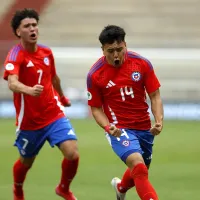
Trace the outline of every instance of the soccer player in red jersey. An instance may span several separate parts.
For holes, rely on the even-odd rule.
[[[128,167],[121,180],[118,178],[113,178],[111,183],[116,192],[117,200],[124,200],[127,191],[134,186],[141,200],[158,200],[158,197],[148,178],[148,169],[150,165],[152,156],[152,148],[155,135],[159,135],[162,130],[163,124],[163,107],[159,90],[160,84],[155,74],[151,63],[145,58],[136,53],[128,51],[125,42],[125,31],[120,27],[113,25],[109,25],[103,29],[99,37],[101,43],[104,56],[99,59],[92,67],[89,72],[87,77],[88,97],[88,104],[91,108],[91,111],[98,125],[104,129],[108,140],[114,151]],[[151,127],[150,117],[148,111],[148,105],[146,101],[146,91],[151,101],[151,109],[155,119],[155,124]]]
[[[77,145],[77,138],[73,128],[63,111],[64,106],[70,106],[70,102],[64,95],[60,84],[60,80],[56,73],[53,54],[50,48],[37,44],[38,34],[38,25],[39,17],[37,12],[31,9],[24,9],[16,12],[11,21],[12,28],[15,34],[19,38],[20,43],[13,47],[8,54],[4,66],[5,66],[4,79],[8,81],[8,86],[11,91],[13,91],[14,103],[16,110],[17,136],[15,144],[18,148],[20,154],[20,158],[15,163],[13,167],[13,173],[14,181],[13,190],[14,200],[24,200],[23,184],[27,173],[31,167],[38,153],[47,140],[51,146],[58,146],[64,157],[62,163],[62,173],[60,182],[56,189],[56,194],[68,200],[75,200],[75,197],[69,188],[71,182],[75,176],[77,171],[79,160],[79,155]]]

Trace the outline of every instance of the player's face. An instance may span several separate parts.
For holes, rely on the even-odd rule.
[[[36,43],[38,38],[38,24],[36,19],[32,18],[26,18],[22,20],[20,25],[18,29],[17,30],[17,34],[24,42],[29,43]]]
[[[102,47],[104,55],[105,57],[106,55],[106,59],[109,64],[114,66],[117,67],[121,66],[123,64],[125,56],[126,50],[126,44],[127,43],[123,42],[118,43],[117,41],[112,44],[106,44]]]

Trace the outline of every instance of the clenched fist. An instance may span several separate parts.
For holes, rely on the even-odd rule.
[[[162,130],[163,126],[161,123],[155,123],[150,130],[151,133],[155,136],[155,135],[159,135]]]
[[[39,96],[42,92],[44,88],[44,86],[36,84],[37,85],[32,86],[34,87],[29,87],[28,94],[32,96]]]
[[[110,125],[112,126],[108,125],[105,127],[105,131],[109,134],[115,137],[120,137],[121,135],[121,130],[114,125]]]

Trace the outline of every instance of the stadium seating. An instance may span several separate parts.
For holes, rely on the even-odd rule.
[[[85,0],[56,0],[46,7],[45,11],[41,14],[40,29],[40,42],[52,47],[100,47],[98,36],[103,27],[108,24],[116,24],[124,27],[127,33],[127,39],[128,47],[135,48],[200,48],[200,14],[199,10],[200,4],[200,0],[137,0],[109,1],[103,0],[99,1]],[[198,101],[200,97],[200,89],[198,86],[200,83],[200,75],[199,60],[172,59],[166,60],[156,58],[151,60],[162,83],[162,94],[165,101]],[[80,59],[78,56],[76,60],[68,58],[64,59],[56,58],[57,68],[62,80],[62,83],[65,88],[69,87],[82,88],[85,86],[85,80],[87,72],[95,59]],[[0,16],[5,11],[5,7],[8,7],[11,0],[1,0]],[[12,96],[4,88],[1,92],[1,98],[6,98]],[[6,83],[0,79],[0,87],[7,88]]]
[[[100,31],[106,24],[118,24],[125,28],[127,32],[127,39],[129,46],[136,47],[196,47],[200,47],[200,23],[198,19],[200,18],[200,13],[198,8],[200,7],[200,1],[196,0],[138,0],[108,1],[104,0],[100,1],[84,0],[85,1],[79,0],[75,1],[69,0],[56,0],[48,7],[42,17],[41,26],[41,40],[47,40],[51,44],[73,46],[94,46],[98,45],[97,39]]]

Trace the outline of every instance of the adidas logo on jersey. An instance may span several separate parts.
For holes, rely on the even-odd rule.
[[[32,61],[30,60],[27,65],[27,67],[33,67],[34,65]]]
[[[117,85],[110,80],[107,85],[106,88],[109,88],[114,86]]]

